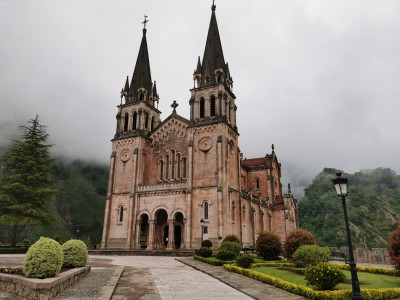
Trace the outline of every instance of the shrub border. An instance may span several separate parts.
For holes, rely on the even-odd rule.
[[[224,264],[224,269],[240,274],[271,285],[292,293],[303,296],[309,299],[320,300],[349,300],[352,298],[352,294],[351,290],[327,291],[316,291],[310,288],[279,279],[275,277],[257,272],[253,270],[241,268],[231,264]],[[396,297],[400,297],[400,288],[391,288],[389,289],[363,289],[361,292],[365,300],[382,299],[392,299]]]
[[[232,261],[224,261],[217,259],[214,256],[213,258],[215,259],[206,258],[196,255],[195,255],[192,257],[196,260],[198,260],[211,265],[218,266],[222,266],[226,264],[231,264],[234,262]]]
[[[400,270],[390,269],[376,267],[364,266],[357,266],[357,270],[361,272],[366,272],[376,274],[386,275],[393,276],[400,276]],[[337,265],[340,269],[345,270],[349,270],[350,268],[351,267],[347,264],[334,264]]]

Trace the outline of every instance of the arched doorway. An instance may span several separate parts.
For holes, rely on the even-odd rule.
[[[183,238],[184,218],[182,213],[181,212],[177,212],[174,216],[174,248],[176,249],[180,249],[182,244]]]
[[[146,249],[148,245],[149,227],[149,218],[147,214],[143,214],[140,219],[140,233],[139,240],[140,248],[142,249]]]
[[[155,226],[155,230],[154,245],[156,249],[165,248],[167,243],[168,243],[168,233],[169,229],[168,222],[168,216],[167,212],[163,209],[159,209],[156,213],[155,216],[156,222]]]

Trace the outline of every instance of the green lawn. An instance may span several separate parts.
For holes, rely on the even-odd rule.
[[[360,284],[361,289],[393,288],[397,288],[400,287],[400,277],[374,274],[363,272],[358,272],[358,276]],[[287,271],[272,267],[259,267],[257,268],[253,268],[252,270],[275,277],[279,278],[283,280],[305,286],[308,282],[304,279],[304,275],[300,275]],[[337,290],[351,289],[351,275],[349,271],[343,271],[346,276],[346,282],[339,284],[334,288]]]

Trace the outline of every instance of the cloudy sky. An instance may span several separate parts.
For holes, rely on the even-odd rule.
[[[400,173],[400,16],[400,0],[331,0],[256,0],[248,1],[216,0],[216,11],[225,59],[229,64],[237,98],[240,147],[246,158],[260,157],[270,152],[273,143],[287,180],[299,185],[309,182],[324,167],[335,167],[350,172],[368,168],[389,167]],[[5,145],[16,133],[16,128],[37,114],[48,127],[55,153],[108,163],[111,149],[110,139],[114,136],[116,108],[120,101],[119,93],[127,75],[132,75],[141,39],[144,14],[149,18],[147,37],[152,75],[157,82],[163,120],[172,112],[171,104],[174,99],[179,103],[178,114],[189,118],[189,89],[193,86],[192,75],[199,55],[203,55],[211,11],[211,1],[177,0],[162,1],[112,0],[0,0],[0,145]]]

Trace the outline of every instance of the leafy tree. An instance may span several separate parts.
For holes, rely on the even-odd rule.
[[[49,205],[54,198],[55,190],[55,183],[50,169],[52,162],[49,152],[51,145],[46,144],[49,135],[46,131],[46,126],[42,125],[39,120],[39,115],[28,121],[29,126],[21,126],[22,136],[19,140],[12,140],[5,153],[0,156],[0,223],[10,225],[11,229],[11,245],[16,246],[18,232],[22,225],[29,224],[47,224],[51,219],[51,215],[48,211]]]
[[[400,270],[400,224],[396,229],[389,234],[389,254],[394,264],[396,269]]]

